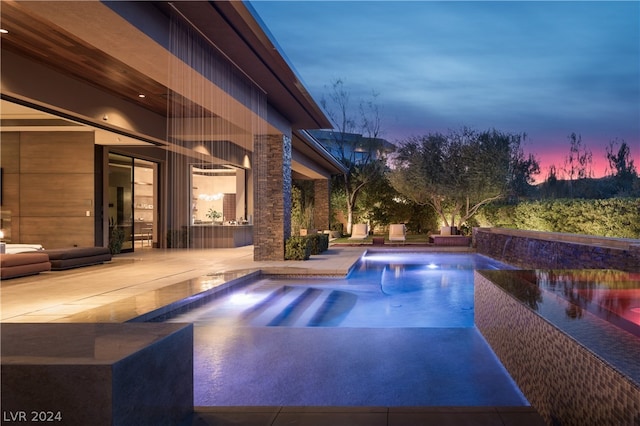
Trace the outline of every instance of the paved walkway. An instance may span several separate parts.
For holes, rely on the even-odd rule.
[[[110,263],[62,271],[52,271],[33,276],[2,281],[0,322],[123,322],[198,293],[212,289],[230,280],[260,270],[264,273],[298,275],[345,275],[365,251],[364,247],[345,247],[333,248],[306,261],[258,262],[253,261],[253,246],[231,249],[175,250],[146,249],[115,256]]]

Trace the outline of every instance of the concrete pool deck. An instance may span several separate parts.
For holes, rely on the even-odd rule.
[[[317,275],[345,275],[369,246],[332,247],[328,251],[305,262],[253,262],[253,246],[234,249],[194,250],[170,250],[148,249],[115,256],[111,263],[65,271],[48,272],[33,276],[2,281],[1,294],[1,322],[6,323],[26,322],[35,323],[60,322],[123,322],[199,292],[215,288],[230,276],[237,277],[260,270],[266,273],[308,276]],[[197,407],[192,424],[196,425],[231,424],[351,424],[458,424],[537,425],[544,423],[532,407],[451,407],[402,408],[366,407],[275,407]],[[442,248],[415,248],[409,249],[443,251]]]
[[[307,261],[253,262],[253,245],[230,249],[177,250],[147,249],[116,255],[110,263],[62,271],[50,271],[31,276],[2,281],[0,322],[124,322],[158,308],[221,284],[231,276],[239,277],[260,270],[267,274],[282,274],[312,276],[317,275],[344,276],[364,252],[366,247],[347,247],[333,248]]]
[[[133,253],[117,254],[110,263],[60,271],[50,271],[31,276],[1,281],[0,322],[124,322],[176,301],[219,285],[233,276],[237,277],[261,270],[263,274],[313,276],[345,276],[366,250],[381,250],[370,245],[354,246],[332,246],[324,254],[312,256],[308,261],[271,261],[257,262],[253,260],[253,246],[225,249],[138,249]],[[412,246],[407,245],[400,247],[389,246],[385,249],[441,252],[469,252],[469,248]]]

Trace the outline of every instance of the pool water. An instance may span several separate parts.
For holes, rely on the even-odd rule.
[[[171,321],[215,325],[287,327],[473,327],[473,269],[505,269],[509,267],[494,260],[476,254],[380,253],[365,256],[346,279],[331,279],[271,278],[258,280],[203,306],[174,317]]]
[[[346,279],[278,278],[259,279],[188,312],[173,317],[170,321],[194,323],[194,406],[370,406],[383,407],[406,406],[525,406],[529,404],[473,323],[473,268],[508,268],[490,259],[472,254],[393,253],[368,255],[361,260]]]
[[[574,319],[583,318],[583,310],[597,316],[626,331],[640,338],[640,282],[636,274],[614,270],[568,270],[562,271],[544,270],[535,272],[536,279],[533,281],[543,290],[554,293],[570,303],[566,310],[567,316]]]
[[[588,319],[592,315],[640,338],[640,275],[636,273],[605,269],[595,270],[586,270],[529,270],[507,271],[484,271],[483,274],[534,311],[545,312],[546,305],[562,305],[564,310],[564,320],[577,322]]]
[[[480,271],[479,273],[520,303],[543,319],[546,324],[552,326],[558,333],[549,333],[548,341],[553,342],[560,333],[569,337],[573,343],[564,348],[567,354],[579,353],[579,347],[585,348],[604,362],[635,383],[640,385],[640,314],[635,310],[640,310],[640,277],[638,273],[602,269],[592,270],[508,270]],[[497,306],[490,305],[482,311],[492,313]],[[528,337],[519,335],[518,340],[522,342],[527,341]]]

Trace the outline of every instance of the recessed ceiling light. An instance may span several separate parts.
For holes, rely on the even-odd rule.
[[[139,94],[138,97],[141,98],[145,98],[146,97],[145,94]]]
[[[0,32],[1,34],[5,34],[9,33],[9,31],[5,29],[0,28]]]

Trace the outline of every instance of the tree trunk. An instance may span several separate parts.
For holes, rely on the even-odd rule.
[[[353,220],[353,212],[355,205],[358,189],[351,191],[348,185],[346,189],[347,213],[347,234],[351,234],[352,230]]]
[[[350,204],[348,204],[347,207],[347,223],[346,234],[348,234],[350,235],[352,231],[353,214],[352,209]]]

